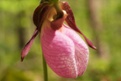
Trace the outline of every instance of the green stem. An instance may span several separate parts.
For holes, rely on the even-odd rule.
[[[44,72],[43,70],[44,76],[44,81],[48,81],[48,74],[47,65],[43,54],[43,68]]]

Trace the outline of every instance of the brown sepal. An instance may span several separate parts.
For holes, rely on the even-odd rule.
[[[48,12],[51,7],[50,7],[49,3],[43,3],[39,5],[35,10],[33,16],[33,21],[36,26],[37,27],[40,32],[41,30],[41,28],[44,21],[47,16]]]

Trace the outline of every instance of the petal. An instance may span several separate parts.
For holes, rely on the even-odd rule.
[[[48,13],[51,7],[47,4],[49,3],[42,3],[44,4],[40,5],[35,9],[33,17],[34,24],[37,26],[36,31],[35,29],[34,33],[29,41],[24,47],[21,53],[21,60],[22,62],[24,58],[28,53],[30,49],[30,47],[31,47],[33,42],[35,38],[38,34],[39,31],[41,31],[41,28],[43,24],[45,19],[46,19]]]
[[[75,58],[78,71],[78,75],[82,75],[85,71],[88,63],[89,55],[89,51],[88,47],[81,37],[73,30],[69,27],[66,25],[63,26],[65,27],[63,33],[69,37],[74,43],[75,47]]]
[[[51,29],[47,29],[42,32],[44,32],[42,36],[41,37],[41,43],[44,56],[47,63],[54,72],[60,76],[68,78],[76,78],[77,76],[77,69],[74,57],[74,51],[75,53],[74,45],[73,41],[65,35],[63,34],[59,31],[55,31]]]
[[[90,40],[88,39],[87,38],[79,29],[76,25],[74,16],[72,11],[68,3],[67,2],[63,2],[62,5],[62,9],[64,9],[67,13],[68,15],[66,19],[67,24],[74,30],[77,32],[79,32],[84,38],[89,47],[94,48],[92,49],[96,49],[96,48]]]
[[[67,36],[62,33],[62,32],[58,30],[54,30],[50,27],[51,25],[49,21],[46,21],[46,22],[43,26],[41,34],[41,43],[44,56],[47,63],[54,72],[60,76],[68,78],[76,78],[78,75],[77,70],[76,61],[74,57],[75,49],[73,41]]]
[[[21,55],[21,60],[22,62],[24,58],[28,53],[30,49],[30,48],[32,45],[35,38],[38,34],[38,31],[36,27],[36,31],[35,29],[34,33],[31,38],[27,43],[22,50]]]

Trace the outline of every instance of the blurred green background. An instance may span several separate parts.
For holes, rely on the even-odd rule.
[[[97,47],[97,51],[90,49],[90,55],[89,64],[86,71],[83,76],[79,77],[76,79],[67,79],[57,76],[48,66],[49,72],[48,71],[49,77],[49,81],[121,81],[121,0],[65,0],[69,2],[71,7],[74,12],[75,18],[76,18],[76,22],[81,31],[90,39],[92,40]],[[33,11],[38,5],[40,1],[38,0],[0,0],[0,81],[43,81],[43,77],[42,56],[40,43],[39,36],[35,39],[34,43],[28,55],[23,62],[20,62],[20,56],[21,50],[25,44],[29,39],[34,31],[35,27],[32,20]]]

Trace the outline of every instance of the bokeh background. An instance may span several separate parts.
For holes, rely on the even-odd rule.
[[[86,71],[83,76],[79,77],[76,79],[67,79],[60,77],[57,75],[48,67],[49,81],[121,81],[121,0],[66,0],[69,2],[72,9],[74,13],[76,20],[76,22],[81,31],[90,39],[91,39],[96,46],[98,50],[94,50],[90,49],[90,55],[89,64]],[[0,81],[43,81],[43,73],[42,58],[42,54],[39,37],[40,36],[36,37],[36,38],[30,51],[28,55],[22,63],[20,60],[20,56],[21,50],[25,44],[29,39],[34,31],[35,27],[32,20],[33,11],[38,5],[40,1],[38,0],[0,0]]]

